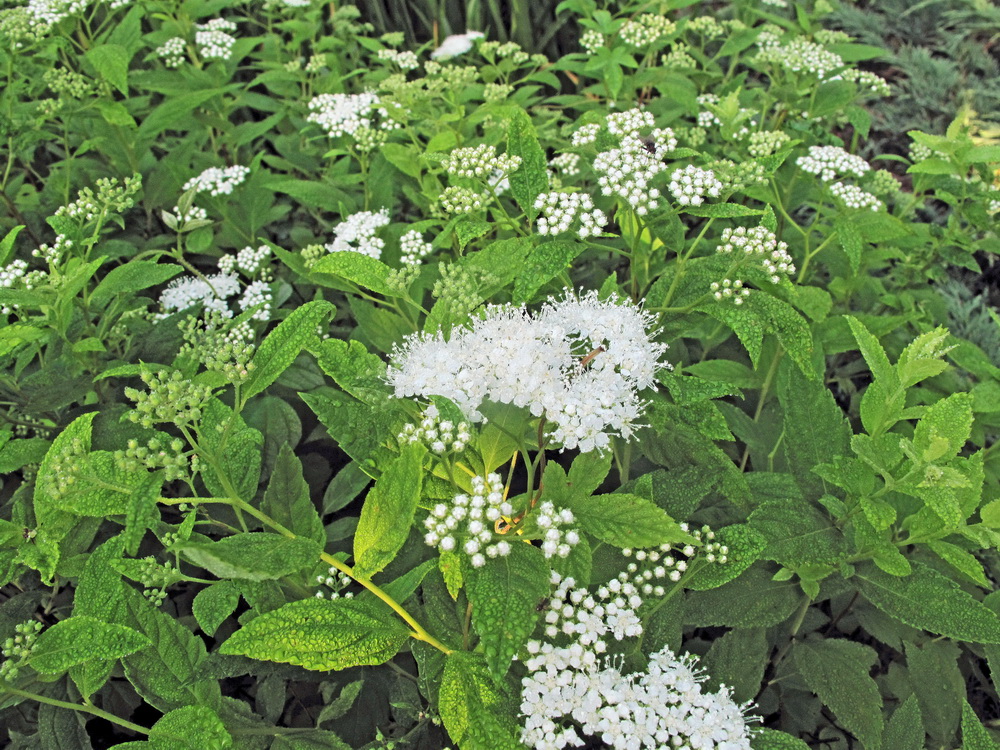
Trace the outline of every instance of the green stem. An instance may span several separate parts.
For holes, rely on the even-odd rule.
[[[123,719],[113,714],[98,708],[91,706],[68,702],[21,690],[4,685],[0,685],[0,692],[18,696],[41,703],[52,705],[58,707],[90,714],[102,718],[139,734],[148,735],[149,729]]]

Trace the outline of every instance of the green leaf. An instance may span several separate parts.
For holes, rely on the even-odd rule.
[[[809,750],[809,746],[801,740],[787,733],[772,729],[760,728],[754,732],[751,741],[751,748],[754,750]]]
[[[778,398],[784,412],[784,426],[785,438],[782,442],[790,469],[806,496],[818,497],[829,491],[823,480],[813,472],[813,468],[821,464],[833,462],[837,457],[849,454],[852,431],[843,412],[837,405],[832,394],[821,381],[806,378],[800,371],[783,361],[778,370]]]
[[[919,705],[916,696],[911,694],[903,703],[899,705],[886,725],[882,740],[882,747],[893,750],[923,750],[925,746],[925,733],[923,727]]]
[[[97,286],[90,298],[91,307],[101,308],[117,294],[128,295],[164,283],[184,270],[180,265],[141,260],[128,262],[109,271]]]
[[[0,242],[0,265],[7,266],[13,258],[15,250],[15,242],[18,235],[25,227],[24,225],[18,225],[9,230]]]
[[[962,737],[962,750],[997,750],[998,746],[984,727],[967,701],[963,700],[961,721]]]
[[[37,733],[32,739],[42,744],[38,746],[44,750],[92,750],[92,745],[83,720],[84,714],[64,708],[45,703],[41,703],[38,707],[37,724]]]
[[[683,209],[684,213],[694,216],[709,218],[734,218],[750,216],[758,216],[764,213],[762,210],[732,203],[724,203],[720,204],[707,204],[700,206],[690,206]]]
[[[651,501],[640,496],[626,493],[613,493],[599,496],[575,497],[570,505],[579,527],[603,542],[620,548],[635,547],[650,547],[668,543],[689,541],[689,537],[669,515]]]
[[[240,595],[238,590],[231,581],[219,581],[199,591],[192,603],[192,611],[202,631],[209,635],[214,635],[219,626],[234,612],[238,604]]]
[[[847,256],[853,273],[857,274],[859,269],[863,250],[863,241],[859,232],[852,219],[842,216],[834,222],[834,228],[837,234],[837,239],[841,248]]]
[[[948,641],[930,641],[920,646],[906,641],[905,651],[909,683],[916,697],[923,720],[922,726],[932,738],[932,745],[947,746],[951,744],[960,721],[962,697],[966,694],[965,680],[959,667],[962,650],[956,643]]]
[[[567,477],[568,484],[574,493],[589,495],[596,491],[604,481],[610,471],[612,457],[611,452],[602,453],[595,451],[587,453],[581,453],[574,459]]]
[[[844,316],[848,323],[857,341],[860,350],[876,381],[882,380],[889,384],[895,385],[899,382],[896,374],[883,348],[876,337],[857,319],[851,316]]]
[[[12,439],[3,444],[0,448],[0,474],[9,474],[29,464],[41,462],[51,445],[51,441],[35,437],[36,438]]]
[[[710,677],[710,686],[728,685],[732,690],[732,697],[738,704],[752,701],[760,691],[765,669],[770,658],[771,646],[764,628],[750,628],[730,631],[714,641],[704,658],[703,665]]]
[[[481,655],[462,651],[456,651],[446,657],[439,695],[439,711],[444,724],[451,738],[461,750],[523,750],[523,745],[518,741],[519,731],[513,719],[516,709],[512,702],[490,678],[485,658]]]
[[[132,629],[123,625],[109,624],[87,615],[76,615],[61,621],[44,631],[37,639],[30,658],[31,665],[39,672],[45,674],[57,674],[79,664],[96,659],[115,660],[139,650],[150,644],[149,639]]]
[[[303,476],[302,464],[289,443],[283,443],[279,451],[261,506],[262,511],[283,526],[299,536],[313,541],[321,545],[326,543],[326,533],[321,519],[310,497],[309,487]]]
[[[291,538],[268,532],[249,532],[231,536],[215,542],[197,543],[187,543],[177,548],[189,560],[220,578],[243,578],[255,581],[272,580],[301,571],[315,564],[323,548],[315,541],[299,537]]]
[[[385,470],[366,497],[354,539],[355,569],[358,575],[369,577],[385,568],[395,557],[404,544],[409,533],[420,496],[423,471],[423,460],[426,450],[420,443],[408,444],[399,456]]]
[[[849,555],[850,551],[842,534],[823,513],[805,500],[771,500],[763,503],[749,515],[748,523],[764,537],[767,545],[762,553],[763,557],[793,568],[806,564],[826,564],[835,563]]]
[[[755,562],[759,559],[766,546],[766,541],[763,535],[747,524],[738,524],[720,528],[716,533],[716,541],[728,547],[727,563],[714,562],[700,568],[685,584],[686,588],[700,591],[719,587],[738,577]]]
[[[769,627],[785,621],[802,601],[797,584],[787,581],[772,581],[774,568],[757,563],[736,579],[720,587],[702,592],[693,592],[688,596],[684,622],[700,627],[721,626],[738,628],[759,627]]]
[[[97,72],[99,76],[117,89],[124,95],[128,96],[127,73],[131,56],[124,47],[114,44],[105,44],[92,47],[86,51],[84,56]]]
[[[382,145],[379,149],[387,161],[404,174],[419,179],[422,171],[420,163],[420,154],[416,147],[412,145],[390,142]]]
[[[507,154],[521,157],[521,163],[517,170],[509,175],[511,194],[523,212],[528,216],[529,222],[533,222],[539,212],[533,205],[538,195],[548,188],[547,160],[538,140],[534,127],[528,114],[520,108],[511,108],[508,123],[508,137]]]
[[[793,653],[795,664],[806,684],[834,714],[838,722],[858,738],[867,750],[879,750],[883,731],[882,698],[878,687],[870,675],[871,668],[878,660],[878,654],[871,647],[841,639],[810,639],[796,644]]]
[[[259,431],[247,426],[242,416],[234,413],[232,409],[217,398],[213,398],[204,406],[201,430],[201,446],[216,457],[217,464],[202,470],[201,476],[207,488],[213,495],[227,497],[232,488],[240,498],[248,502],[256,495],[260,477],[263,437]]]
[[[295,309],[264,338],[253,358],[254,369],[242,389],[242,397],[244,402],[252,396],[261,392],[275,381],[292,363],[302,349],[307,348],[318,340],[318,327],[325,323],[336,310],[332,304],[323,300],[316,300],[305,304]]]
[[[912,561],[913,574],[903,578],[894,577],[870,566],[860,566],[855,577],[862,595],[880,609],[906,624],[957,640],[989,644],[1000,644],[1000,618],[993,611],[961,589],[954,582],[923,563]]]
[[[393,657],[409,636],[409,630],[385,607],[376,608],[352,599],[325,600],[310,598],[293,602],[259,616],[247,624],[221,645],[219,653],[293,664],[317,671],[338,670],[356,666],[381,664]]]
[[[336,339],[327,339],[316,343],[309,351],[315,356],[319,366],[341,389],[365,403],[381,403],[391,396],[391,390],[384,380],[386,373],[386,364],[378,355],[370,352],[361,342]]]
[[[926,462],[947,460],[956,456],[970,437],[973,419],[972,408],[972,396],[968,393],[954,393],[929,406],[915,428],[913,440],[914,447],[919,457]]]
[[[742,307],[750,310],[762,325],[765,333],[772,333],[776,335],[780,344],[805,375],[812,379],[819,378],[812,365],[813,340],[809,325],[803,316],[789,304],[766,293],[752,293]]]
[[[468,595],[472,606],[472,622],[479,636],[490,672],[498,682],[506,673],[515,653],[522,647],[532,631],[539,616],[538,605],[550,592],[550,570],[540,550],[528,544],[512,542],[510,555],[489,559],[482,568],[474,569],[469,573]]]
[[[377,293],[392,297],[398,296],[400,291],[388,285],[386,281],[391,269],[382,261],[356,251],[349,250],[331,253],[320,258],[311,268],[312,272],[332,275]]]
[[[522,265],[519,273],[515,278],[512,300],[515,305],[532,301],[539,289],[571,266],[573,260],[586,249],[586,244],[573,240],[558,240],[543,243],[532,249],[526,263]]]
[[[940,540],[931,540],[926,543],[932,551],[956,570],[978,585],[984,588],[992,588],[992,585],[986,577],[982,563],[971,553],[954,544]]]
[[[234,746],[232,737],[226,729],[218,715],[211,709],[205,706],[188,706],[173,710],[161,717],[151,729],[148,742],[156,750],[226,750]]]

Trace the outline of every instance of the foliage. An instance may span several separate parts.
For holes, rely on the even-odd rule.
[[[904,183],[860,157],[878,117],[906,98],[857,64],[893,60],[867,31],[831,32],[830,2],[617,3],[565,0],[557,6],[501,3],[413,5],[408,41],[365,24],[357,9],[301,0],[33,3],[0,10],[3,130],[0,187],[0,418],[0,740],[11,747],[512,748],[592,735],[602,705],[602,743],[623,747],[671,711],[674,736],[698,747],[847,748],[992,747],[998,708],[1000,487],[1000,321],[980,299],[947,287],[948,276],[997,253],[1000,151],[968,110],[949,104],[912,132]],[[403,6],[371,4],[380,25]],[[864,21],[842,6],[837,23]]]

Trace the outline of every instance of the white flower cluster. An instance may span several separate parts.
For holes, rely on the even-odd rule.
[[[44,243],[32,251],[32,255],[43,259],[51,265],[58,265],[72,248],[74,244],[65,234],[57,234],[53,245],[49,245]]]
[[[12,288],[24,279],[28,271],[28,264],[23,259],[14,259],[7,266],[0,268],[0,288]],[[13,312],[17,309],[16,305],[0,305],[0,314],[7,315]]]
[[[724,564],[728,562],[728,547],[716,541],[715,533],[707,526],[693,530],[685,523],[681,523],[681,529],[691,535],[700,544],[699,548],[689,543],[677,549],[671,544],[664,544],[654,549],[636,549],[626,548],[622,550],[623,557],[632,558],[637,562],[630,562],[623,573],[619,574],[618,580],[623,583],[630,582],[637,586],[642,595],[661,597],[666,593],[665,588],[659,581],[666,579],[677,583],[688,568],[691,558],[698,553],[706,562]]]
[[[389,224],[388,210],[384,208],[377,212],[365,211],[358,212],[337,224],[333,231],[335,239],[330,243],[325,245],[327,251],[332,252],[355,251],[379,260],[385,241],[375,236],[378,229]]]
[[[580,37],[579,42],[581,47],[588,52],[592,54],[598,50],[605,46],[605,35],[596,29],[587,29]]]
[[[401,51],[390,49],[383,49],[378,51],[377,55],[378,59],[392,63],[402,70],[407,71],[414,70],[419,67],[419,61],[415,53],[411,51]]]
[[[499,305],[486,307],[485,314],[467,327],[455,328],[447,341],[442,334],[415,334],[394,350],[387,378],[397,397],[441,395],[451,399],[472,422],[484,418],[478,410],[484,399],[526,408],[536,417],[544,415],[554,429],[550,438],[561,447],[583,451],[604,450],[610,443],[609,433],[630,437],[643,407],[637,392],[653,385],[660,358],[667,346],[652,341],[648,330],[654,318],[629,302],[620,303],[616,296],[602,302],[593,290],[581,297],[569,292],[563,300],[549,300],[535,317],[522,308]]]
[[[877,197],[855,185],[843,183],[834,183],[830,188],[832,194],[850,208],[861,209],[870,209],[877,212],[883,208],[884,204]]]
[[[581,147],[593,143],[596,139],[601,129],[600,123],[591,123],[582,126],[573,133],[571,139],[572,146],[577,147]]]
[[[807,172],[819,176],[822,181],[827,182],[831,181],[842,175],[852,175],[861,177],[871,170],[870,164],[861,157],[850,153],[838,146],[810,146],[808,154],[800,157],[796,160],[796,164]]]
[[[648,13],[643,13],[625,22],[619,30],[618,34],[625,43],[637,48],[648,47],[663,38],[672,34],[676,31],[676,24],[665,16]]]
[[[780,282],[782,276],[789,276],[795,273],[795,265],[789,252],[787,243],[777,240],[776,236],[764,226],[751,227],[725,228],[721,238],[722,244],[717,247],[717,252],[727,254],[736,254],[746,258],[752,258],[759,261],[769,276],[772,283],[776,284]]]
[[[432,52],[430,56],[432,60],[446,60],[457,56],[469,51],[473,48],[475,41],[484,37],[484,33],[479,31],[469,31],[464,34],[457,34],[446,37],[442,42],[439,47]]]
[[[308,104],[309,113],[307,121],[317,123],[332,139],[347,134],[360,143],[374,147],[386,132],[400,128],[400,124],[389,118],[389,112],[382,104],[377,94],[370,92],[356,94],[322,94],[315,97]]]
[[[442,551],[462,550],[468,556],[473,567],[482,567],[486,562],[486,558],[505,557],[510,553],[511,543],[502,538],[498,539],[491,526],[503,517],[513,515],[513,506],[504,499],[502,478],[494,473],[486,477],[476,476],[472,478],[472,494],[457,494],[450,506],[444,503],[436,504],[424,523],[427,532],[423,540],[428,546],[437,547]]]
[[[749,155],[755,158],[760,158],[765,157],[777,152],[792,138],[783,131],[757,131],[749,135],[748,151]]]
[[[161,308],[166,312],[184,310],[199,303],[203,305],[207,311],[216,311],[225,318],[232,318],[232,311],[228,308],[227,300],[239,292],[240,286],[237,275],[229,273],[219,273],[208,277],[185,276],[171,281],[161,294],[159,300]]]
[[[564,633],[572,638],[566,647],[531,640],[527,645],[526,674],[522,680],[521,711],[525,718],[521,741],[537,750],[553,750],[584,746],[590,740],[614,749],[679,748],[686,750],[750,750],[750,734],[745,715],[746,707],[736,704],[725,685],[715,694],[701,692],[704,675],[697,670],[695,656],[678,657],[667,648],[651,655],[645,673],[622,674],[620,661],[600,657],[606,649],[605,636],[609,633],[618,640],[641,634],[642,627],[634,611],[642,602],[633,585],[615,580],[598,590],[597,598],[584,589],[572,589],[573,579],[562,581],[554,574],[557,589],[546,617],[546,634],[550,639]]]
[[[261,280],[257,280],[248,285],[239,301],[240,310],[245,311],[257,308],[251,317],[252,320],[266,321],[270,319],[272,296],[268,282]]]
[[[615,579],[599,587],[593,596],[586,588],[575,588],[575,580],[571,577],[564,578],[553,570],[550,582],[555,588],[549,600],[544,620],[545,624],[544,633],[547,638],[557,638],[560,634],[569,636],[582,646],[588,647],[591,657],[607,651],[606,639],[609,635],[616,640],[642,635],[642,627],[637,612],[643,601],[634,585],[627,581]]]
[[[207,221],[208,215],[205,209],[192,205],[186,212],[182,211],[178,205],[173,208],[173,213],[177,220],[178,226],[182,226],[190,222],[197,221]]]
[[[481,144],[477,146],[458,148],[451,152],[443,165],[451,177],[487,179],[497,172],[508,174],[516,170],[521,165],[521,158],[517,156],[504,154],[497,155],[495,147],[488,144]]]
[[[26,8],[28,15],[36,26],[45,27],[51,26],[68,17],[82,13],[89,3],[87,0],[29,0]]]
[[[715,126],[721,125],[721,121],[715,113],[707,108],[698,112],[696,119],[698,126],[706,129]],[[717,95],[710,93],[706,93],[697,97],[697,102],[703,107],[707,107],[711,105],[719,105],[720,99]]]
[[[400,239],[401,255],[401,264],[409,266],[414,266],[418,265],[429,255],[433,252],[433,247],[432,243],[424,241],[422,233],[418,230],[411,230],[403,234]]]
[[[202,59],[212,59],[227,60],[231,57],[232,49],[237,39],[227,32],[235,32],[237,27],[235,23],[221,18],[217,18],[202,24],[196,24],[195,44]]]
[[[244,166],[238,165],[225,168],[212,167],[205,170],[197,176],[187,181],[182,189],[186,191],[194,189],[197,193],[206,192],[213,196],[232,194],[235,187],[243,183],[250,173],[250,169]]]
[[[574,222],[579,221],[577,233],[580,238],[595,236],[601,233],[608,220],[603,211],[596,209],[590,196],[582,193],[570,193],[551,192],[541,194],[535,199],[534,208],[542,212],[537,221],[538,233],[545,235],[555,235],[569,231]]]
[[[181,37],[173,37],[156,49],[155,54],[159,57],[163,59],[165,65],[170,68],[178,68],[184,61],[186,49],[186,41]]]
[[[269,246],[265,245],[261,245],[255,249],[250,246],[245,247],[239,251],[235,257],[235,266],[246,274],[251,276],[257,273],[261,266],[271,256],[271,250]]]
[[[448,420],[442,420],[437,407],[432,404],[422,412],[420,425],[406,424],[397,437],[401,444],[420,442],[425,445],[434,453],[440,455],[453,452],[457,453],[463,451],[471,439],[469,423],[463,421],[456,424]]]
[[[743,281],[739,279],[733,280],[726,278],[719,282],[712,282],[710,285],[710,290],[716,300],[732,300],[734,304],[741,305],[750,294],[750,290],[743,286]]]
[[[549,166],[564,176],[574,176],[580,173],[579,162],[581,158],[579,154],[569,152],[565,152],[556,156],[548,162]]]
[[[593,163],[594,169],[602,175],[597,179],[603,195],[621,198],[639,215],[644,215],[658,206],[660,190],[652,185],[653,179],[667,168],[661,158],[676,147],[677,142],[671,129],[656,129],[648,139],[642,137],[637,129],[625,130],[641,121],[645,124],[646,118],[634,119],[623,117],[615,122],[614,127],[626,132],[618,147],[598,154]],[[612,118],[629,112],[609,114],[608,121],[609,131],[612,127]]]
[[[756,57],[757,61],[775,64],[791,72],[803,72],[813,75],[820,81],[830,78],[833,72],[845,66],[843,59],[837,54],[816,43],[803,39],[796,39],[786,44],[776,43],[767,43],[762,35],[757,41],[761,48]]]
[[[558,557],[563,558],[567,557],[574,546],[579,543],[580,537],[578,530],[561,528],[572,524],[575,520],[574,514],[567,508],[557,509],[552,501],[543,501],[535,511],[535,522],[539,528],[543,530],[543,535],[541,548],[546,558]]]
[[[469,213],[481,209],[488,199],[486,195],[478,193],[470,188],[459,186],[449,186],[440,194],[439,199],[442,209],[447,213],[458,214]]]
[[[689,165],[683,169],[678,169],[673,172],[670,179],[669,190],[680,205],[700,206],[704,201],[706,196],[718,198],[724,186],[722,182],[717,179],[713,171],[699,168],[693,165]]]

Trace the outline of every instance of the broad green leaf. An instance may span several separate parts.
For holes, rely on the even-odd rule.
[[[815,380],[818,376],[812,365],[813,340],[810,328],[804,317],[790,305],[766,293],[752,293],[742,307],[751,311],[763,327],[764,332],[776,334],[779,343],[807,377]]]
[[[326,600],[311,598],[292,602],[252,620],[221,645],[219,653],[249,656],[256,659],[288,663],[319,671],[346,669],[355,666],[381,664],[393,657],[410,635],[404,624],[384,607],[375,608],[351,599]]]
[[[397,402],[391,400],[384,409],[375,408],[356,399],[348,394],[331,389],[324,389],[322,393],[301,393],[301,397],[316,414],[334,440],[365,472],[378,473],[376,467],[392,459],[392,454],[383,446],[397,436],[399,422],[406,415]]]
[[[735,334],[748,353],[753,367],[757,368],[760,360],[765,327],[755,314],[748,314],[742,308],[747,306],[722,305],[713,301],[697,308],[727,325]],[[751,298],[758,296],[751,294]]]
[[[570,507],[580,528],[603,542],[620,548],[633,547],[650,547],[668,543],[689,541],[689,537],[669,515],[651,501],[640,496],[626,493],[613,493],[597,496],[575,497]]]
[[[899,705],[886,725],[882,740],[882,746],[888,750],[924,750],[926,739],[919,706],[916,696],[911,694],[903,703]]]
[[[855,577],[862,595],[882,610],[906,624],[957,640],[989,644],[1000,644],[1000,617],[986,606],[961,589],[950,579],[922,563],[913,560],[913,574],[903,578],[894,577],[870,566],[859,567]]]
[[[732,698],[738,703],[743,703],[753,700],[760,691],[771,650],[771,645],[763,628],[731,630],[713,642],[703,661],[703,665],[710,678],[711,687],[726,685],[733,689]]]
[[[832,463],[838,456],[849,455],[851,430],[843,411],[838,407],[830,391],[820,381],[808,379],[784,360],[778,368],[778,398],[784,412],[784,426],[785,438],[782,443],[791,472],[807,496],[817,497],[828,491],[824,481],[811,470],[820,464]]]
[[[270,746],[270,750],[351,750],[351,746],[345,743],[333,732],[319,729],[286,735],[277,735]]]
[[[508,154],[521,157],[521,164],[509,177],[512,196],[532,223],[539,212],[534,206],[535,198],[548,188],[548,167],[545,153],[539,144],[531,119],[525,111],[519,108],[511,108],[509,112],[507,150]]]
[[[556,240],[543,243],[532,249],[526,262],[515,279],[512,301],[516,304],[531,302],[537,293],[544,285],[569,268],[575,258],[586,249],[586,245],[581,242],[573,240]]]
[[[104,44],[92,47],[85,52],[84,56],[97,72],[101,78],[116,88],[122,95],[127,96],[128,92],[127,76],[129,63],[131,56],[125,48],[116,44]]]
[[[851,316],[844,316],[847,321],[856,340],[860,350],[876,381],[883,380],[894,385],[898,384],[898,380],[885,352],[878,340],[859,320]]]
[[[291,365],[301,350],[310,346],[319,339],[318,330],[331,317],[335,309],[332,304],[323,300],[316,300],[305,304],[297,308],[265,337],[253,357],[254,370],[243,386],[241,395],[244,401],[268,387]]]
[[[970,437],[973,419],[972,408],[972,396],[968,393],[954,393],[929,406],[915,428],[913,440],[913,445],[919,457],[925,462],[944,461],[956,456]]]
[[[734,218],[750,216],[758,216],[764,213],[762,210],[732,203],[724,203],[720,204],[707,204],[700,206],[688,206],[683,209],[684,213],[694,216],[710,218]]]
[[[321,369],[343,390],[364,403],[383,403],[391,394],[391,390],[385,382],[386,364],[379,356],[368,351],[364,345],[354,340],[327,339],[315,343],[310,349]]]
[[[275,533],[261,532],[249,532],[231,536],[215,542],[193,543],[189,542],[178,548],[189,561],[209,571],[220,578],[241,578],[255,581],[272,580],[301,571],[311,566],[318,560],[322,547],[316,541],[300,537],[290,538]]]
[[[125,528],[121,535],[127,553],[131,555],[137,554],[139,545],[147,530],[155,525],[161,519],[157,502],[163,485],[163,476],[161,472],[144,475],[140,474],[141,480],[133,487],[126,510]]]
[[[420,163],[420,154],[416,147],[412,145],[390,142],[381,145],[380,150],[387,161],[398,169],[404,174],[419,179],[422,171]]]
[[[132,295],[136,292],[164,283],[183,271],[180,265],[139,260],[126,263],[111,270],[98,284],[90,298],[90,302],[93,307],[100,307],[107,303],[116,294]]]
[[[687,598],[684,623],[701,627],[720,626],[739,628],[768,627],[785,621],[803,600],[797,584],[789,581],[772,581],[774,568],[758,563],[732,581],[720,587],[702,592],[692,592]]]
[[[205,706],[186,706],[169,712],[160,718],[149,732],[149,745],[156,750],[226,750],[233,747],[232,737],[226,729],[218,715],[211,709]]]
[[[309,487],[304,478],[301,462],[289,445],[285,442],[280,448],[261,506],[262,511],[283,526],[298,535],[322,545],[326,544],[326,533],[321,519],[310,497]]]
[[[260,477],[263,437],[258,430],[248,427],[241,415],[235,414],[232,409],[217,398],[212,398],[203,409],[201,446],[216,457],[217,466],[205,467],[200,475],[210,493],[216,496],[228,497],[233,490],[239,498],[249,502],[256,494]]]
[[[46,674],[58,674],[78,664],[97,659],[114,660],[132,653],[149,645],[149,639],[132,629],[123,625],[110,624],[86,615],[76,615],[57,623],[43,632],[38,638],[32,650],[30,664],[39,672]]]
[[[238,589],[229,581],[220,581],[201,590],[194,598],[192,604],[192,611],[202,631],[209,635],[214,635],[219,626],[234,612],[238,604],[240,595]]]
[[[33,739],[37,742],[41,742],[40,747],[44,750],[92,750],[92,745],[83,720],[85,714],[46,703],[42,703],[38,706],[37,725],[37,733]]]
[[[588,453],[581,453],[574,459],[567,477],[568,484],[574,493],[589,495],[596,491],[604,481],[610,471],[612,457],[610,451],[603,454],[593,451]]]
[[[930,641],[918,646],[907,641],[905,651],[909,683],[917,699],[923,721],[922,726],[933,740],[932,745],[948,746],[954,737],[960,721],[962,698],[966,692],[965,679],[959,667],[962,650],[956,643],[949,641]]]
[[[392,297],[398,296],[400,291],[388,285],[386,281],[391,269],[381,261],[359,252],[349,250],[331,253],[320,258],[311,268],[313,272],[333,275],[376,293]]]
[[[395,557],[404,544],[409,533],[420,496],[423,473],[423,460],[426,449],[419,443],[407,445],[399,456],[384,471],[366,497],[354,539],[355,570],[359,576],[370,577],[385,568]]]
[[[518,739],[520,732],[513,718],[516,709],[511,698],[503,693],[490,677],[485,658],[481,655],[462,651],[456,651],[447,656],[440,688],[439,709],[445,728],[460,750],[522,750],[523,746]]]
[[[500,680],[509,668],[513,656],[522,647],[534,628],[539,615],[538,605],[550,591],[550,569],[539,549],[530,545],[513,541],[508,556],[488,559],[485,565],[470,572],[467,590],[472,607],[472,622],[480,638],[487,664],[494,679]]]
[[[971,553],[954,544],[941,540],[932,540],[926,543],[929,548],[943,560],[976,584],[984,588],[990,588],[993,586],[986,577],[982,563]]]
[[[752,750],[809,750],[809,746],[804,741],[784,732],[764,728],[760,728],[754,732],[751,742],[751,746]]]
[[[998,746],[984,727],[967,701],[963,701],[962,706],[961,726],[962,732],[962,750],[997,750]]]
[[[841,639],[810,639],[796,644],[793,650],[794,661],[802,678],[809,687],[833,713],[839,723],[860,739],[866,750],[880,750],[883,731],[882,698],[878,687],[870,674],[871,667],[878,661],[878,654],[871,647]]]
[[[763,557],[791,567],[814,563],[834,563],[848,556],[850,551],[842,534],[823,513],[805,500],[771,500],[763,503],[749,515],[748,523],[764,537],[767,546],[762,553]]]
[[[849,259],[852,272],[856,275],[859,269],[863,250],[863,241],[859,232],[852,220],[846,217],[840,217],[835,221],[834,226],[840,246]]]
[[[41,462],[51,445],[51,441],[42,438],[35,437],[22,439],[12,439],[3,444],[0,448],[0,474],[9,474],[20,469],[29,464]]]
[[[8,231],[0,242],[0,265],[7,266],[12,259],[15,251],[15,242],[18,235],[25,227],[24,225],[17,225]]]

